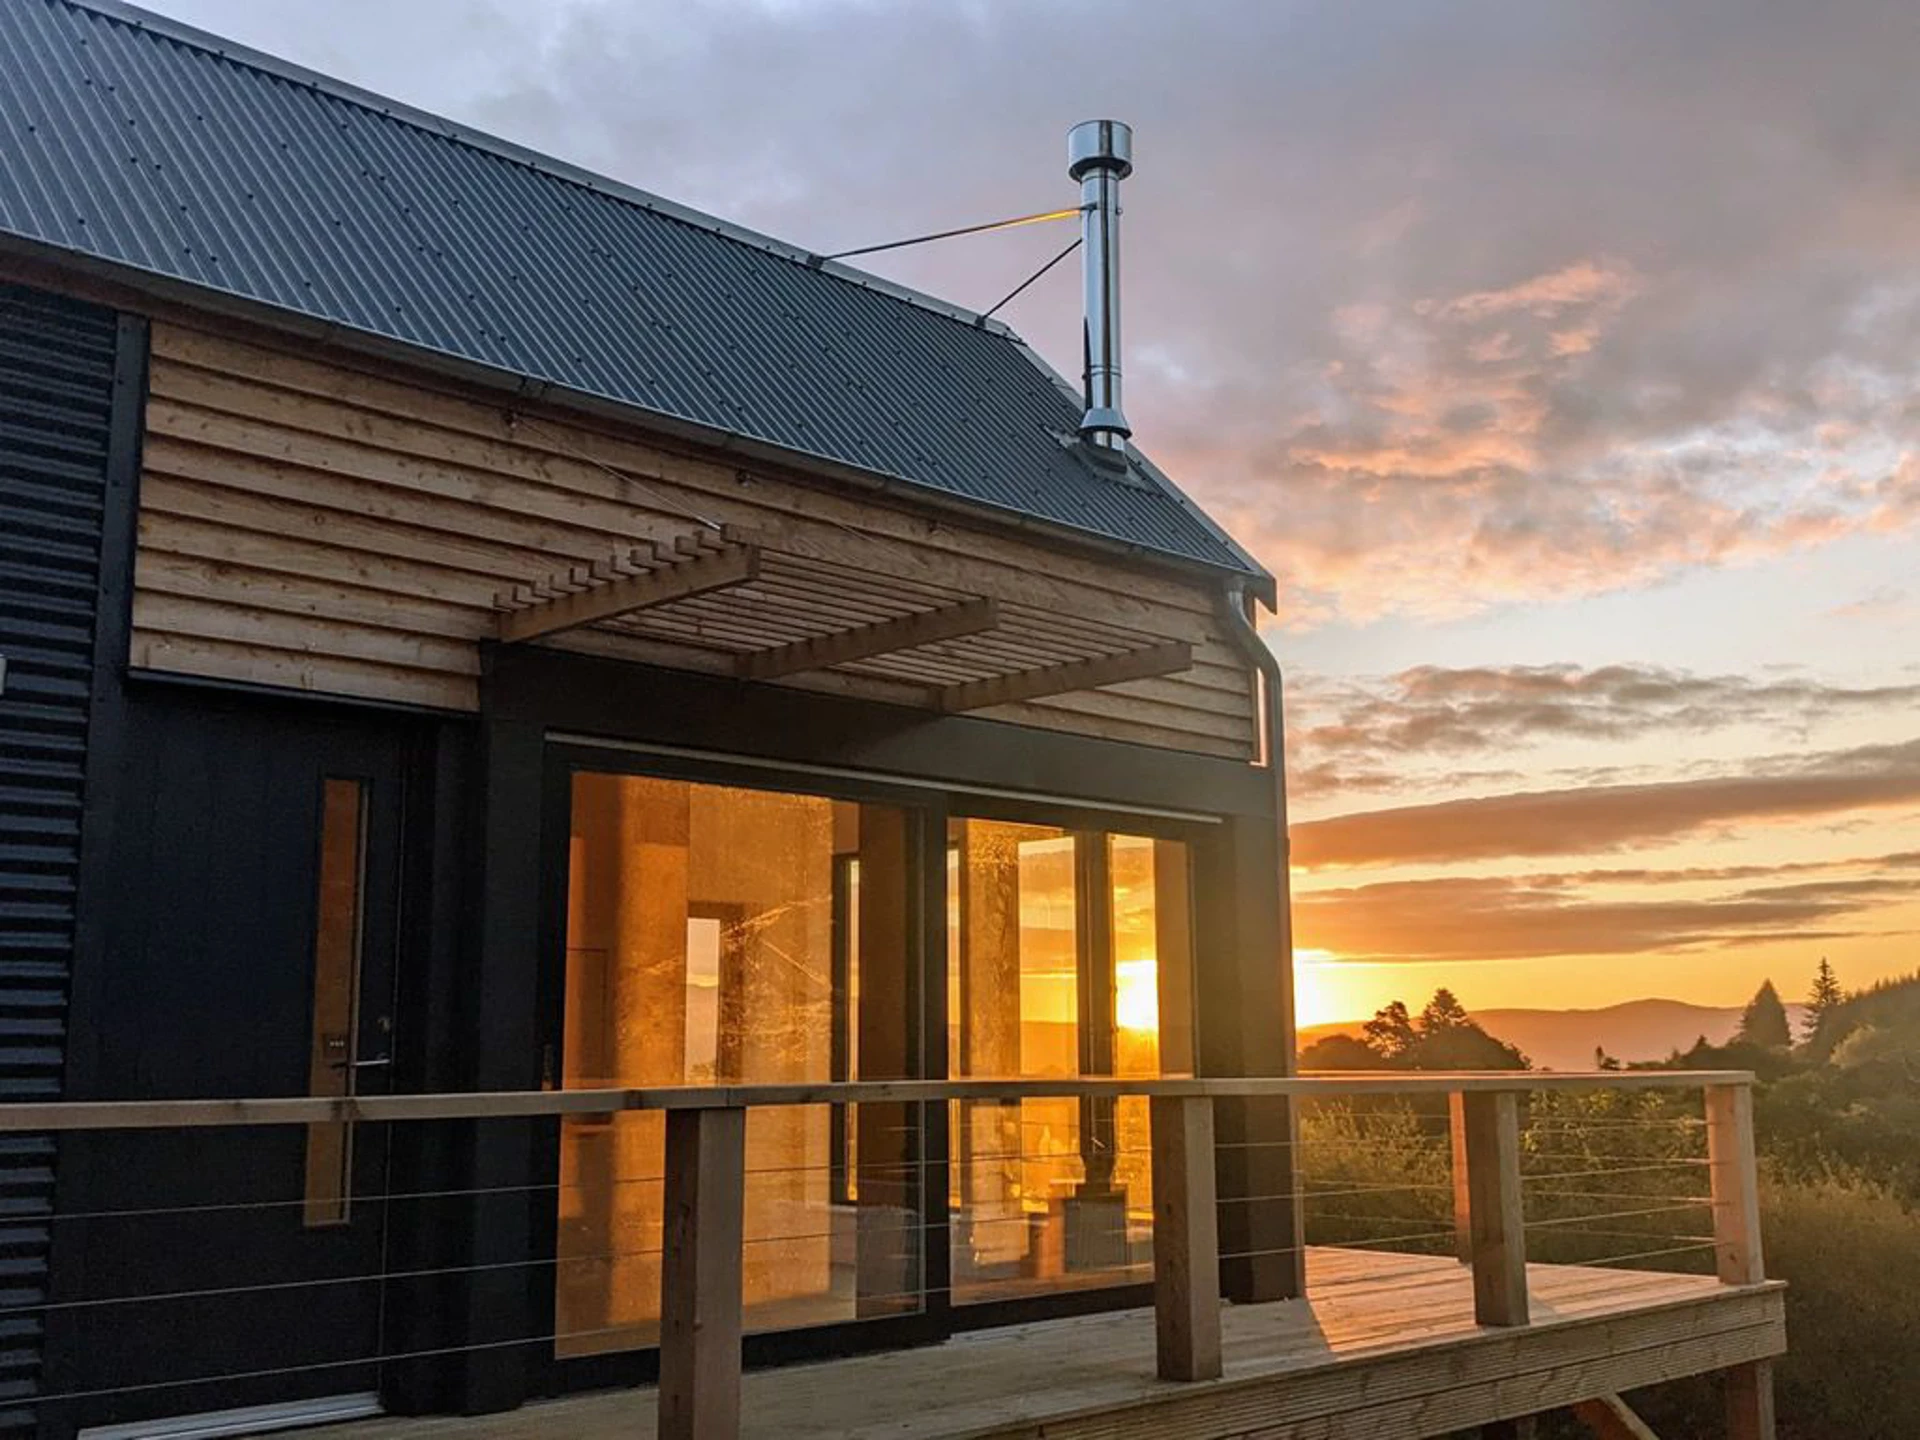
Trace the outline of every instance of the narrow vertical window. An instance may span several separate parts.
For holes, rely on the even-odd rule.
[[[318,855],[309,1092],[314,1097],[343,1097],[351,1094],[355,1055],[356,1009],[362,948],[365,869],[366,781],[329,777],[323,782]],[[308,1227],[344,1224],[348,1217],[352,1137],[349,1124],[323,1122],[308,1127],[304,1217]]]

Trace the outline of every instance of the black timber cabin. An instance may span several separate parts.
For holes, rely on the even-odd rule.
[[[6,1100],[322,1096],[917,1077],[1288,1073],[1293,1061],[1276,672],[1251,623],[1273,580],[1125,439],[1124,425],[995,322],[110,0],[7,0],[0,12],[0,1087]],[[156,1417],[201,1416],[191,1434],[371,1412],[477,1412],[649,1376],[656,1357],[661,1231],[658,1115],[5,1138],[0,1165],[0,1437],[153,1434]],[[932,1341],[983,1324],[1140,1302],[1150,1219],[1137,1110],[1106,1100],[756,1112],[748,1132],[746,1311],[750,1362]],[[1283,1102],[1222,1104],[1219,1216],[1229,1295],[1249,1300],[1297,1293]],[[1075,173],[1108,186],[1125,172],[1124,134],[1102,121]]]

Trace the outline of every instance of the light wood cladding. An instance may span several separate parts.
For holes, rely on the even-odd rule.
[[[458,710],[477,708],[480,641],[498,633],[497,594],[639,542],[671,543],[694,525],[734,524],[826,571],[986,596],[1026,634],[1062,636],[1116,626],[1192,646],[1194,664],[1184,672],[979,710],[990,719],[1235,758],[1253,755],[1255,718],[1247,669],[1217,629],[1211,592],[1202,582],[841,492],[747,470],[606,423],[466,397],[455,385],[295,354],[160,320],[154,323],[133,616],[132,664],[144,669]],[[557,648],[715,674],[735,674],[740,655],[693,635],[669,639],[596,626],[539,641]],[[815,670],[775,683],[900,703],[924,697],[880,662],[854,670]]]

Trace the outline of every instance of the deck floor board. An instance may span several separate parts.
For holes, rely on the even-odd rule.
[[[1533,1324],[1521,1330],[1488,1330],[1474,1324],[1469,1273],[1455,1259],[1320,1248],[1309,1254],[1307,1299],[1224,1308],[1225,1373],[1220,1380],[1184,1386],[1155,1379],[1152,1312],[1135,1310],[962,1334],[940,1345],[752,1372],[744,1379],[744,1440],[1052,1440],[1323,1435],[1365,1434],[1374,1440],[1439,1432],[1659,1379],[1778,1353],[1784,1343],[1778,1286],[1726,1287],[1709,1277],[1571,1266],[1529,1266]],[[544,1402],[499,1416],[368,1421],[316,1431],[317,1440],[653,1440],[655,1396],[649,1388]]]

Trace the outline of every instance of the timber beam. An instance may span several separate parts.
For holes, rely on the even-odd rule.
[[[570,568],[496,596],[498,638],[504,642],[524,642],[705,593],[749,583],[760,575],[760,547],[741,538],[736,531],[678,536],[670,547],[648,541],[616,553],[608,559]]]
[[[1599,1440],[1660,1440],[1654,1431],[1617,1395],[1605,1395],[1571,1406],[1574,1416]]]
[[[1192,646],[1185,641],[1172,641],[1137,649],[941,687],[933,690],[932,707],[947,713],[956,713],[1181,672],[1192,667]]]
[[[944,606],[741,655],[736,663],[736,673],[743,679],[764,680],[826,668],[937,642],[978,634],[998,625],[998,606],[991,598],[977,597]]]

